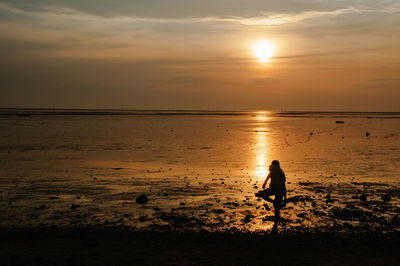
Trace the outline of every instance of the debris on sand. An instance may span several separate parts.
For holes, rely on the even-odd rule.
[[[391,200],[391,196],[388,194],[385,195],[381,197],[382,200],[387,202]]]
[[[308,213],[302,212],[304,213],[297,214],[297,217],[301,218],[305,218],[307,214]]]
[[[331,195],[329,194],[327,194],[326,197],[327,200],[330,200],[331,199]]]
[[[334,219],[351,221],[355,220],[356,221],[375,221],[378,219],[372,212],[368,211],[364,211],[361,209],[356,207],[350,208],[346,208],[334,207],[331,212],[331,217],[336,218]]]
[[[317,216],[326,216],[326,213],[318,210],[313,210],[313,214]]]
[[[35,211],[39,210],[43,210],[49,208],[44,205],[41,205],[41,206],[34,209]]]
[[[252,218],[254,218],[254,216],[249,214],[247,215],[246,216],[243,220],[244,223],[248,223],[252,221]]]
[[[367,198],[365,194],[362,194],[359,198],[361,201],[366,202],[367,200]]]
[[[298,195],[293,197],[287,198],[286,203],[293,202],[293,203],[297,202],[308,201],[312,201],[312,199],[308,196],[304,196]]]
[[[146,204],[148,201],[148,199],[146,195],[144,194],[141,195],[136,198],[136,203],[142,204]]]
[[[367,137],[371,135],[370,134],[369,132],[365,132],[367,133],[365,134]]]

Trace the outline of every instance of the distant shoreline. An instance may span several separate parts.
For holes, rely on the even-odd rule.
[[[349,112],[345,111],[341,112],[333,111],[256,111],[208,110],[160,110],[120,109],[75,109],[53,108],[0,108],[0,116],[17,116],[26,117],[36,115],[44,116],[45,115],[82,115],[87,116],[91,115],[120,116],[199,116],[258,116],[281,117],[301,117],[305,118],[310,117],[316,118],[320,117],[343,118],[347,117],[350,118],[400,118],[400,112]]]

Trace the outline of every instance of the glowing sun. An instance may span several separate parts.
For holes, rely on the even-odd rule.
[[[254,41],[252,46],[253,56],[257,58],[260,62],[265,62],[269,61],[272,56],[274,55],[275,51],[275,47],[274,43],[268,40],[258,40]]]

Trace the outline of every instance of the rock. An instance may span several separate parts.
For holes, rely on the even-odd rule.
[[[80,207],[79,205],[73,204],[71,206],[72,211],[73,210],[74,210]]]
[[[331,217],[332,217],[339,220],[345,220],[352,221],[350,220],[366,221],[370,220],[373,215],[372,212],[366,211],[364,211],[360,209],[355,207],[351,208],[346,208],[334,207],[331,211]]]
[[[54,200],[59,198],[56,196],[50,196],[49,199]]]
[[[250,215],[246,215],[246,216],[243,220],[244,223],[248,223],[252,221],[252,218],[254,218],[254,216],[249,214]]]
[[[391,196],[388,194],[385,195],[381,197],[382,200],[387,202],[391,200]]]
[[[370,134],[369,132],[366,132],[366,133],[367,138]]]
[[[301,213],[296,215],[301,218],[306,218],[304,217],[308,214],[306,213]]]
[[[145,216],[141,216],[138,218],[139,222],[143,222],[146,221],[146,217]]]
[[[146,204],[148,201],[148,199],[146,195],[144,194],[141,195],[136,198],[136,203],[142,204]]]
[[[163,196],[168,196],[168,193],[163,193]]]
[[[123,217],[126,218],[130,217],[132,215],[128,214],[124,214]]]
[[[323,211],[314,210],[313,213],[314,215],[319,216],[326,216],[326,213],[322,212]]]
[[[312,202],[311,206],[312,204],[312,207],[316,207],[317,203],[316,205],[316,202]]]
[[[161,208],[155,207],[152,209],[155,211],[161,211]]]
[[[35,210],[43,210],[48,208],[44,205],[41,205],[41,206],[34,209]]]
[[[226,212],[222,209],[217,209],[214,211],[218,214],[221,214]]]
[[[334,123],[340,124],[343,124],[345,122],[343,121],[339,120]]]
[[[326,197],[327,200],[330,200],[331,199],[331,195],[329,194],[327,194]]]
[[[361,197],[360,195],[359,199],[364,202],[367,201],[367,198],[365,194],[361,194]]]

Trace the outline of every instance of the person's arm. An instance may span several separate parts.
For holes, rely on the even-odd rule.
[[[271,173],[269,173],[264,183],[263,184],[262,188],[265,189],[265,187],[267,183],[267,182],[270,178],[271,177]]]

